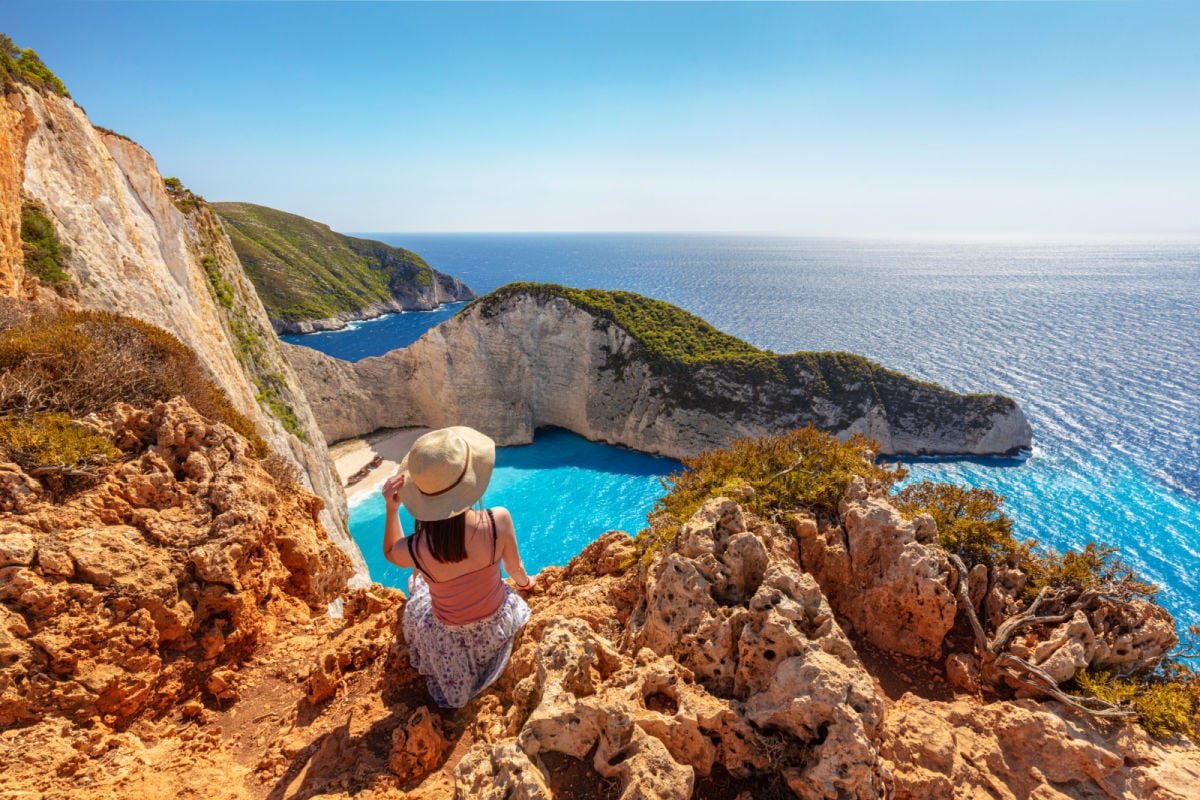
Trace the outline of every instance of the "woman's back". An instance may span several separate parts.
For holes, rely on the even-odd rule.
[[[434,557],[434,549],[420,530],[407,540],[414,566],[426,579],[435,615],[443,622],[450,625],[463,625],[488,617],[495,613],[504,602],[506,594],[500,573],[500,555],[494,514],[490,509],[485,512],[468,512],[464,533],[465,557],[459,561],[443,562]]]
[[[501,564],[522,591],[534,588],[534,581],[523,566],[511,516],[502,506],[478,513],[470,508],[481,499],[495,464],[495,443],[485,435],[462,425],[426,433],[414,442],[395,475],[387,480],[382,489],[387,509],[383,547],[385,558],[401,567],[415,568],[403,614],[403,630],[412,666],[426,677],[431,696],[442,707],[461,707],[498,677],[507,663],[516,633],[529,619],[529,605],[500,579]],[[419,523],[412,536],[406,538],[397,513],[402,502]]]

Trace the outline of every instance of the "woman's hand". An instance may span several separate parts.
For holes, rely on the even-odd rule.
[[[527,593],[533,591],[536,586],[537,580],[537,574],[532,575],[526,575],[528,583],[522,584],[517,582],[515,578],[513,580],[514,585],[520,592]]]
[[[400,489],[405,485],[406,479],[402,473],[391,477],[386,480],[382,488],[382,492],[386,505],[389,510],[393,510],[398,509],[402,502],[400,498]]]

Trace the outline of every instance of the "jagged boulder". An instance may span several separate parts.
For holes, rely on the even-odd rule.
[[[646,566],[635,562],[626,576],[615,572],[586,584],[552,583],[547,597],[535,599],[533,617],[513,658],[512,706],[504,732],[490,747],[475,746],[455,768],[460,784],[484,793],[486,778],[523,772],[521,790],[540,797],[539,771],[523,776],[549,752],[589,760],[598,777],[616,781],[621,798],[689,798],[696,784],[718,771],[744,781],[765,774],[800,797],[883,796],[887,777],[872,742],[883,720],[883,702],[813,579],[796,566],[796,541],[785,528],[760,521],[728,499],[707,502]],[[613,564],[628,546],[626,537],[610,535],[579,559],[582,564]],[[571,612],[583,595],[614,612],[581,617]],[[628,626],[611,625],[617,606],[633,604]]]
[[[179,399],[141,410],[124,407],[87,422],[130,450],[129,458],[104,473],[96,485],[57,504],[36,503],[0,523],[0,652],[0,725],[34,720],[53,713],[80,720],[98,715],[123,725],[145,709],[163,708],[200,687],[225,701],[236,697],[235,673],[221,668],[251,653],[256,642],[282,619],[306,619],[312,611],[322,611],[352,572],[347,558],[328,541],[319,521],[321,500],[295,487],[282,487],[260,465],[247,441],[222,424],[210,422]]]
[[[943,551],[936,544],[936,527],[928,516],[906,519],[889,501],[886,488],[855,477],[840,505],[841,526],[819,527],[813,520],[800,516],[792,523],[800,544],[801,565],[816,577],[833,608],[874,645],[885,650],[921,658],[940,658],[943,639],[953,626],[958,607],[953,589],[958,577]]]

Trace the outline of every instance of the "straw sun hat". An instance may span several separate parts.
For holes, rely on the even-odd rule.
[[[400,464],[398,472],[407,478],[400,492],[401,500],[415,519],[429,521],[447,519],[465,511],[481,498],[489,482],[495,462],[495,444],[492,439],[469,427],[453,426],[426,433],[416,440]]]

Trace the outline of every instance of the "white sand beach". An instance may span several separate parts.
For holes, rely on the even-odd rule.
[[[346,490],[347,501],[352,504],[371,492],[378,490],[386,479],[393,474],[415,440],[431,429],[423,427],[378,431],[365,437],[344,440],[330,447],[330,453],[334,460],[338,476]],[[353,486],[346,485],[350,477],[369,464],[378,455],[384,459],[379,465],[371,469],[367,476]]]

